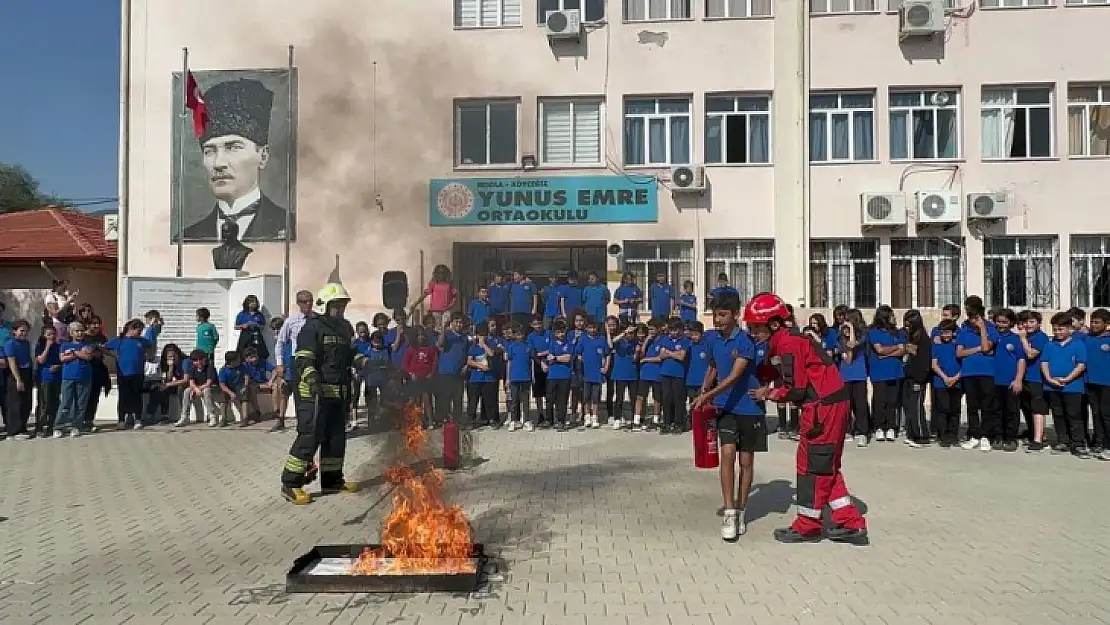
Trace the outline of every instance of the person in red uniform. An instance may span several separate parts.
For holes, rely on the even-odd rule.
[[[865,520],[853,501],[841,473],[843,445],[849,424],[850,395],[841,378],[835,361],[809,335],[790,331],[785,322],[792,316],[784,300],[771,293],[762,293],[753,297],[744,308],[744,319],[750,333],[769,335],[768,362],[757,371],[763,386],[750,392],[756,399],[795,404],[800,407],[799,440],[796,456],[797,485],[796,490],[797,517],[791,527],[774,530],[774,539],[784,543],[818,542],[825,536],[834,541],[860,545],[869,544]],[[832,510],[833,527],[823,536],[822,512],[827,504]],[[770,382],[778,382],[775,388],[770,388]]]

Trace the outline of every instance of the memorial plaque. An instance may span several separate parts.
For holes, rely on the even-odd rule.
[[[222,361],[222,354],[231,343],[232,337],[226,335],[228,314],[227,305],[228,296],[227,289],[217,282],[202,280],[132,278],[129,282],[129,317],[142,319],[147,311],[154,309],[159,311],[164,321],[163,328],[158,341],[160,347],[173,342],[187,355],[194,349],[196,334],[196,309],[203,307],[208,308],[211,314],[210,320],[221,334],[216,356],[217,363]]]

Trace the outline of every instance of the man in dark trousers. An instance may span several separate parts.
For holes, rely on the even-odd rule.
[[[841,458],[850,415],[850,394],[840,377],[836,363],[818,343],[807,334],[791,332],[786,323],[792,314],[784,301],[772,293],[762,293],[753,297],[744,308],[744,320],[751,333],[770,332],[768,364],[759,368],[760,382],[778,382],[775,388],[765,385],[750,392],[755,399],[800,405],[799,432],[800,436],[796,456],[797,485],[796,490],[797,518],[790,527],[775,530],[775,539],[784,543],[814,542],[823,539],[822,513],[825,506],[830,505],[835,526],[826,533],[829,540],[859,545],[868,544],[866,522],[852,500],[841,473]]]
[[[285,238],[287,209],[277,204],[260,190],[259,180],[270,159],[270,120],[274,94],[259,81],[250,79],[238,79],[215,84],[204,93],[208,119],[200,140],[207,183],[217,202],[208,215],[184,229],[185,241],[190,242],[220,240],[222,221],[233,221],[237,226],[242,241],[279,241]]]

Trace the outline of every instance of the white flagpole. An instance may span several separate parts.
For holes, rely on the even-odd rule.
[[[295,113],[296,102],[295,49],[294,45],[289,45],[288,52],[289,85],[287,115],[287,126],[289,139],[287,157],[287,179],[288,201],[285,224],[283,279],[283,313],[288,317],[292,295],[291,288],[291,243],[296,221],[294,220],[297,198],[294,164],[297,153],[297,146],[295,122],[296,118]]]
[[[184,227],[184,178],[186,134],[188,130],[188,76],[189,72],[188,57],[188,47],[182,48],[183,68],[181,77],[182,91],[182,98],[180,104],[178,124],[179,129],[178,146],[178,161],[176,198],[177,208],[176,212],[177,222],[177,250],[176,277],[181,278],[183,274]]]

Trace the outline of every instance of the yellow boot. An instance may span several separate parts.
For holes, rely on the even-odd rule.
[[[284,498],[295,505],[305,505],[312,502],[312,497],[302,488],[294,488],[283,486],[281,491]]]
[[[348,481],[336,487],[321,488],[321,494],[327,494],[346,493],[348,494],[357,493],[360,489],[359,483]]]

